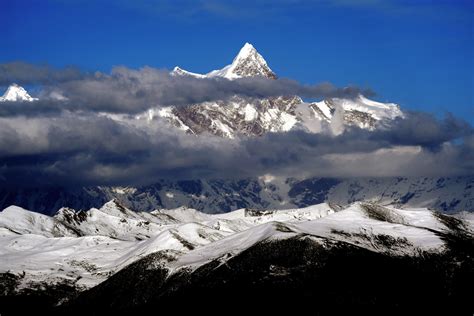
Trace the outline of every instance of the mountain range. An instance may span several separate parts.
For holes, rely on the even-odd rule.
[[[31,188],[0,188],[0,209],[14,205],[45,214],[53,214],[62,207],[69,207],[79,210],[86,210],[92,207],[99,207],[113,199],[134,210],[149,211],[159,208],[172,208],[187,206],[206,213],[221,213],[247,207],[254,208],[268,208],[281,209],[297,207],[303,207],[325,202],[341,205],[348,205],[357,201],[370,201],[386,205],[395,205],[400,208],[409,207],[425,207],[446,213],[474,210],[474,176],[460,177],[386,178],[351,178],[347,179],[325,178],[315,178],[299,179],[265,176],[253,178],[240,179],[188,180],[163,180],[150,185],[135,187],[110,187],[104,186],[71,188],[53,187]]]
[[[207,213],[225,212],[244,207],[259,208],[277,208],[302,207],[324,202],[346,205],[356,201],[374,201],[385,205],[392,204],[401,207],[428,207],[442,212],[474,211],[474,177],[468,177],[336,178],[279,178],[269,175],[257,175],[253,178],[237,179],[214,179],[162,180],[150,185],[135,187],[84,187],[0,188],[0,209],[13,205],[52,215],[61,207],[69,207],[82,210],[100,206],[112,199],[116,199],[126,206],[136,210],[149,211],[159,208],[173,208],[185,205]],[[186,106],[156,107],[136,116],[136,120],[148,120],[163,119],[172,126],[191,134],[212,134],[233,139],[239,135],[256,137],[270,133],[300,129],[313,133],[327,130],[335,134],[341,133],[345,127],[354,125],[366,129],[386,128],[385,122],[404,116],[398,105],[370,100],[362,95],[349,99],[327,99],[317,102],[304,102],[298,95],[258,99],[252,99],[235,96],[226,101],[208,102]],[[278,78],[252,44],[246,43],[229,66],[204,74],[198,74],[176,67],[170,72],[171,76],[189,76],[197,78],[222,78],[230,80],[247,77]],[[9,87],[0,101],[36,101],[25,89],[15,84]],[[117,119],[116,114],[110,119]]]

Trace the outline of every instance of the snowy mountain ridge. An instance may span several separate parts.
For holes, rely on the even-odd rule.
[[[450,244],[444,236],[452,234],[462,234],[463,238],[472,238],[474,233],[474,223],[471,217],[456,218],[433,212],[423,208],[402,210],[388,206],[383,207],[374,203],[356,203],[344,208],[324,203],[304,208],[283,210],[261,209],[242,209],[225,214],[209,215],[185,208],[170,210],[157,210],[150,213],[133,212],[116,201],[110,201],[100,208],[79,212],[69,209],[62,209],[53,217],[38,214],[13,206],[0,211],[0,275],[18,280],[11,293],[20,293],[27,289],[45,288],[66,282],[78,291],[83,291],[105,281],[111,276],[133,264],[152,255],[167,259],[160,259],[151,265],[165,270],[168,276],[192,273],[213,262],[230,262],[252,249],[269,243],[304,238],[309,242],[322,246],[329,250],[338,245],[347,245],[386,256],[423,256],[430,253],[441,255],[450,249]]]

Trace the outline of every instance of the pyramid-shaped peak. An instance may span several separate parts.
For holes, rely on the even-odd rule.
[[[266,63],[265,59],[257,51],[253,45],[249,43],[245,43],[234,60],[230,68],[231,73],[237,77],[266,77],[272,79],[276,79],[276,76]]]
[[[237,64],[242,63],[250,62],[256,66],[263,67],[267,67],[268,69],[268,66],[265,60],[262,55],[260,55],[253,45],[247,42],[244,45],[240,50],[236,57],[234,59],[232,63],[232,65],[236,66]]]
[[[213,71],[208,74],[209,77],[224,77],[230,79],[235,79],[245,77],[264,77],[272,79],[276,79],[276,76],[267,64],[265,60],[257,51],[253,45],[247,42],[244,45],[234,59],[231,65],[226,66],[222,69]]]

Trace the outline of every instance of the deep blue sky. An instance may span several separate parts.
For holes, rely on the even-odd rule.
[[[252,42],[278,75],[307,83],[326,81],[342,86],[352,84],[375,90],[378,100],[396,102],[407,108],[427,111],[439,114],[449,111],[474,123],[474,0],[413,1],[377,0],[329,0],[309,1],[287,0],[261,1],[197,1],[69,0],[40,1],[8,0],[2,3],[0,13],[1,42],[0,49],[0,63],[20,60],[33,63],[47,63],[55,66],[76,65],[89,70],[109,71],[113,65],[123,65],[136,68],[146,65],[170,69],[177,65],[194,72],[205,72],[227,65],[245,42]]]

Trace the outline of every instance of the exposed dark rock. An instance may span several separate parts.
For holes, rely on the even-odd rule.
[[[458,262],[452,262],[450,252],[440,255],[424,253],[414,257],[404,256],[393,256],[374,252],[345,243],[326,240],[316,241],[309,237],[301,236],[290,239],[260,243],[223,263],[218,259],[193,271],[185,270],[168,276],[166,271],[160,268],[148,269],[154,260],[153,256],[142,259],[119,272],[100,285],[80,295],[78,299],[63,309],[83,312],[118,311],[136,312],[154,311],[172,307],[175,311],[200,309],[205,304],[209,304],[211,313],[225,307],[240,311],[251,308],[279,311],[283,308],[292,308],[293,312],[304,310],[310,306],[312,313],[332,314],[348,310],[397,314],[416,310],[436,313],[447,309],[458,312],[468,312],[472,309],[469,298],[474,268],[472,260],[473,248],[465,250],[461,266]],[[381,236],[379,242],[385,246],[402,242]]]

